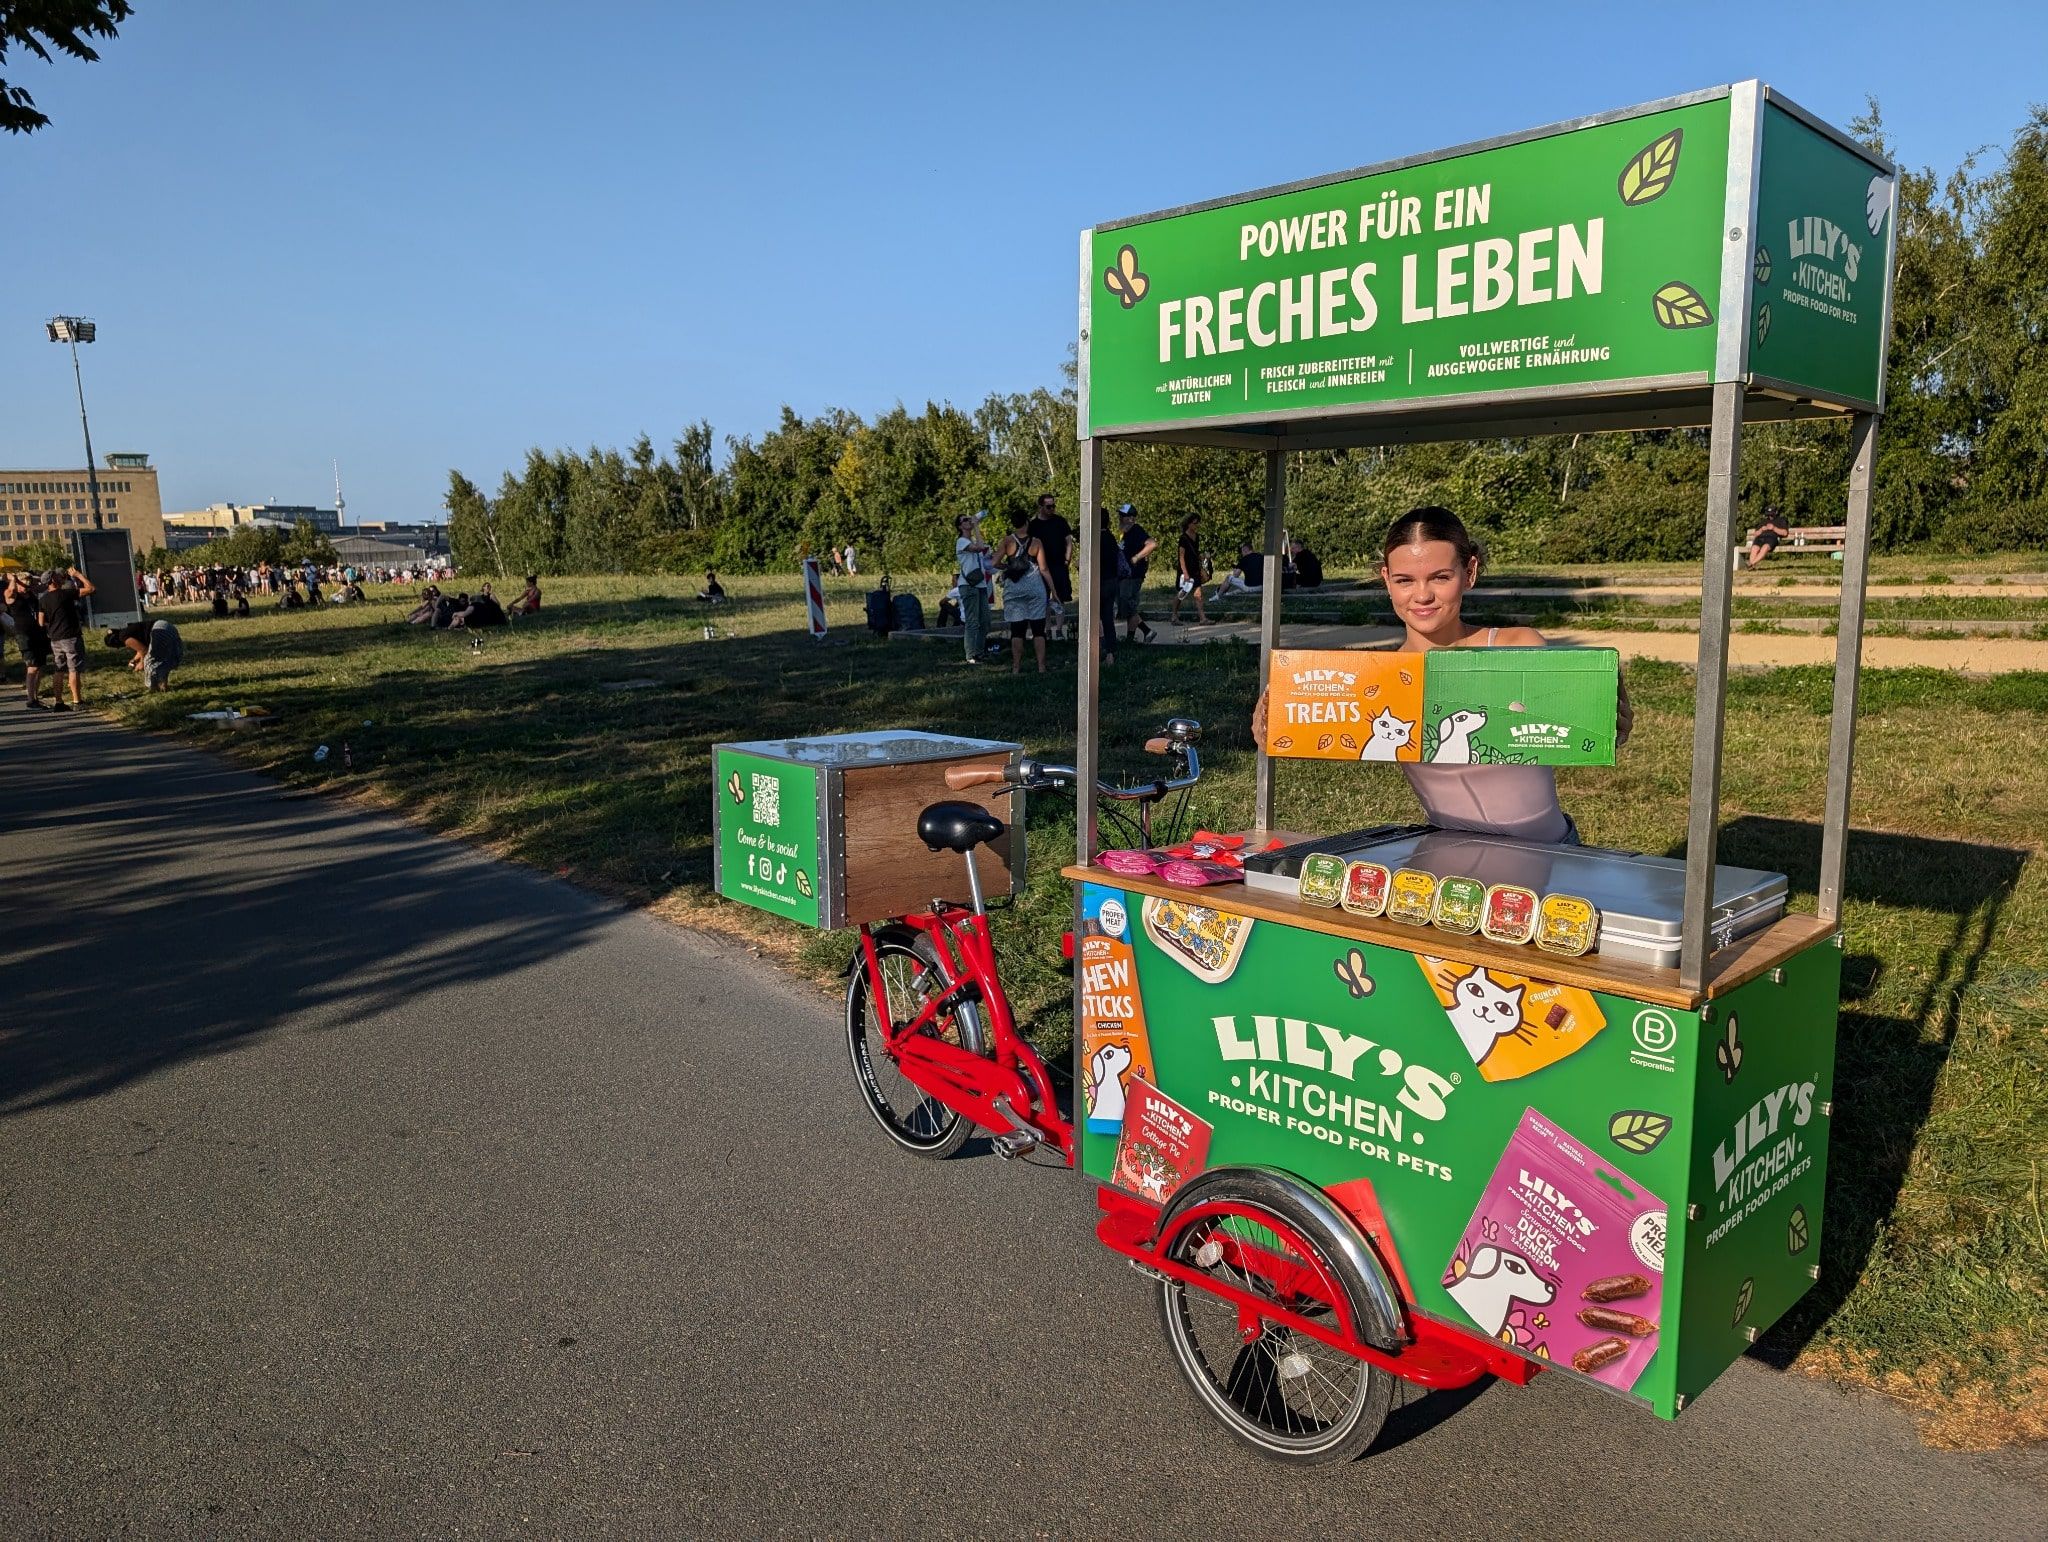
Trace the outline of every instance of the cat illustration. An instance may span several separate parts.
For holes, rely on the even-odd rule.
[[[1475,710],[1458,710],[1447,716],[1438,723],[1436,745],[1430,758],[1433,764],[1472,764],[1474,756],[1471,738],[1487,721],[1486,713]]]
[[[1371,733],[1360,756],[1363,761],[1395,761],[1398,751],[1408,746],[1415,726],[1414,722],[1401,719],[1392,712],[1391,707],[1382,710],[1370,721]]]
[[[1452,979],[1449,986],[1454,1001],[1446,1010],[1466,1050],[1477,1066],[1483,1062],[1499,1038],[1520,1031],[1522,1022],[1521,1008],[1526,986],[1518,986],[1510,990],[1494,982],[1481,967],[1475,966],[1468,974]]]

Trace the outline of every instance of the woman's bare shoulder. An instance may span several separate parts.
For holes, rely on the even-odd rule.
[[[1493,645],[1507,647],[1540,647],[1546,645],[1546,639],[1538,630],[1527,626],[1503,626],[1498,629]]]

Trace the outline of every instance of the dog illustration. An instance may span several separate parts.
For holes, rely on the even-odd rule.
[[[1437,729],[1437,741],[1430,758],[1433,764],[1472,764],[1474,757],[1471,737],[1487,720],[1486,712],[1475,710],[1459,710],[1441,719]]]
[[[1126,1094],[1121,1077],[1133,1062],[1132,1052],[1125,1044],[1111,1042],[1099,1047],[1089,1059],[1088,1121],[1120,1125],[1125,1114]]]
[[[1446,1289],[1473,1322],[1492,1338],[1500,1335],[1515,1301],[1541,1306],[1554,1300],[1557,1287],[1539,1275],[1522,1255],[1484,1244],[1474,1251],[1469,1269]]]

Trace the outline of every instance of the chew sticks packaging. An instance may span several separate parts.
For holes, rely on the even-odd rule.
[[[1475,1326],[1506,1344],[1624,1391],[1630,1389],[1655,1353],[1662,1327],[1666,1206],[1532,1109],[1525,1110],[1442,1277],[1444,1288]]]

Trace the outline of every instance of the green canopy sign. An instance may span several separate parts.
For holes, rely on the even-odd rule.
[[[1083,435],[1338,415],[1463,399],[1576,398],[1757,378],[1840,405],[1877,405],[1889,276],[1890,166],[1752,82],[1380,168],[1100,227],[1083,235]]]

